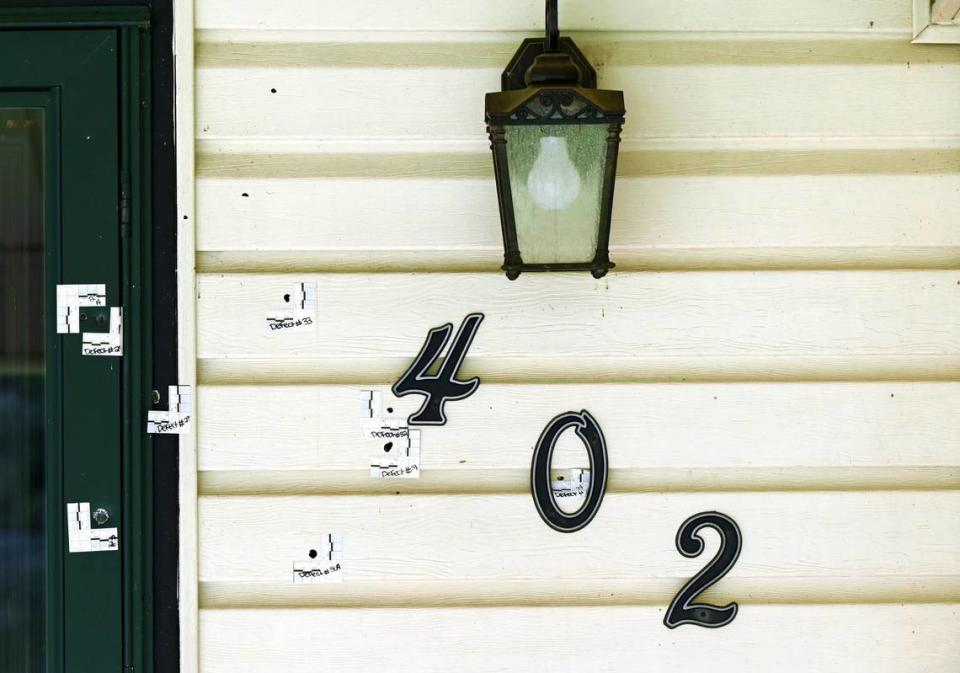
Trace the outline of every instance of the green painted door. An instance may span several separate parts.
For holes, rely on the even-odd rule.
[[[0,592],[0,670],[21,672],[118,673],[123,670],[124,604],[122,487],[123,473],[123,357],[82,355],[82,334],[109,330],[111,307],[121,307],[124,296],[121,250],[120,201],[121,120],[119,32],[111,29],[72,30],[0,30],[0,338]],[[80,333],[58,334],[57,285],[105,285],[105,305],[75,308]],[[119,531],[112,544],[98,541],[109,528]],[[90,522],[86,524],[82,503],[88,503]],[[68,503],[78,503],[77,512],[68,514]]]

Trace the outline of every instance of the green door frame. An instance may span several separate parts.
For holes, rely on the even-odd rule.
[[[152,438],[145,433],[145,417],[151,395],[152,346],[150,188],[150,52],[149,13],[144,7],[0,9],[0,53],[5,64],[18,64],[0,73],[0,93],[5,101],[47,109],[46,183],[47,380],[70,380],[63,394],[53,385],[47,386],[47,673],[99,673],[117,664],[117,671],[153,671],[153,511]],[[124,354],[122,358],[80,358],[78,341],[57,334],[54,321],[57,283],[102,283],[108,275],[108,304],[124,308]],[[65,169],[76,178],[78,168],[66,166],[72,153],[61,152],[61,143],[81,141],[70,123],[79,91],[96,101],[102,118],[85,120],[110,140],[103,140],[104,161],[117,170],[113,186],[95,190],[81,183],[48,184]],[[104,554],[80,554],[70,558],[66,551],[65,502],[98,498],[120,512],[109,523],[119,526],[120,552],[115,561]],[[71,437],[120,447],[119,464],[100,473],[80,454],[64,451],[63,424]],[[84,385],[101,390],[112,421],[92,416],[77,405],[87,396],[87,406],[94,398]],[[91,72],[100,60],[100,67],[115,67],[113,89],[98,88],[98,82],[84,77],[84,67]],[[62,47],[40,58],[22,58],[32,40],[39,44],[54,37]],[[120,607],[98,606],[97,600],[112,601],[112,596],[98,595],[97,590],[118,585]],[[91,580],[90,573],[119,573],[118,582]],[[98,214],[85,213],[85,231],[78,230],[76,210],[88,208]],[[119,256],[102,270],[104,250],[104,245]],[[86,46],[86,61],[69,60]],[[73,95],[74,106],[62,107],[62,96]],[[120,614],[120,634],[115,632],[113,614]],[[119,479],[119,502],[110,501],[113,494]]]

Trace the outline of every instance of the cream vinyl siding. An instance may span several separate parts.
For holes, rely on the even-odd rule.
[[[618,268],[601,281],[584,274],[525,274],[511,284],[503,275],[499,220],[482,103],[522,38],[542,32],[543,1],[197,0],[194,8],[194,84],[179,119],[194,117],[196,180],[180,190],[188,246],[196,245],[195,322],[186,337],[197,378],[196,454],[186,439],[182,579],[185,673],[361,672],[632,671],[955,673],[960,667],[960,422],[960,47],[912,44],[911,0],[815,1],[560,1],[561,31],[573,36],[597,69],[600,86],[625,90],[627,114],[614,207],[611,253]],[[430,327],[460,320],[472,310],[486,313],[461,373],[484,380],[474,397],[447,405],[448,425],[422,428],[422,479],[387,482],[367,476],[371,444],[359,437],[358,391],[388,389],[417,353]],[[607,495],[594,521],[577,533],[563,536],[540,521],[528,489],[532,446],[550,417],[588,408],[605,432],[611,465]],[[718,546],[711,531],[702,557],[687,560],[673,547],[676,530],[690,514],[719,509],[737,521],[744,537],[741,558],[704,598],[741,605],[735,621],[722,629],[664,628],[663,612],[680,587],[706,564]],[[264,317],[293,282],[317,283],[317,330],[277,335],[265,330]],[[290,570],[329,531],[344,536],[343,583],[293,585]],[[561,446],[554,467],[583,467],[583,453],[574,439]],[[410,396],[392,403],[405,416],[420,404]]]

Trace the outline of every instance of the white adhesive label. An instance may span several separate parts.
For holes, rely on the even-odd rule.
[[[84,332],[82,336],[82,354],[92,356],[123,356],[123,309],[119,307],[110,307],[110,316],[109,331],[105,333],[92,333]]]
[[[420,469],[421,430],[409,428],[405,417],[396,415],[391,407],[384,407],[383,393],[378,391],[362,390],[359,397],[359,415],[361,419],[361,439],[378,442],[382,451],[370,459],[370,476],[374,478],[390,478],[413,479],[420,477]]]
[[[316,281],[306,281],[294,285],[289,292],[282,297],[286,305],[284,308],[268,312],[266,316],[266,328],[270,333],[281,332],[314,330],[316,319]]]
[[[590,478],[590,469],[572,469],[563,474],[557,474],[551,482],[552,493],[555,498],[564,498],[585,497],[589,488]]]
[[[90,502],[81,503],[67,503],[66,507],[68,542],[68,549],[70,553],[76,553],[106,551],[117,551],[119,547],[119,540],[116,528],[91,528]]]
[[[325,534],[319,547],[310,551],[312,558],[306,561],[294,561],[292,578],[294,584],[310,584],[326,582],[341,582],[343,578],[342,568],[343,552],[343,546],[342,537],[337,534]]]
[[[421,435],[420,430],[408,429],[406,437],[399,440],[388,440],[384,443],[382,454],[372,458],[370,466],[370,476],[374,478],[388,478],[415,479],[420,477],[420,445]]]
[[[192,420],[192,390],[190,386],[182,385],[168,386],[168,411],[162,411],[150,410],[147,415],[147,432],[151,434],[189,434]]]
[[[359,396],[359,415],[361,419],[370,419],[379,420],[382,414],[382,393],[378,391],[362,390]]]
[[[106,293],[104,284],[86,285],[67,285],[57,285],[57,333],[61,334],[72,333],[80,333],[80,326],[79,307],[101,307],[106,305]]]

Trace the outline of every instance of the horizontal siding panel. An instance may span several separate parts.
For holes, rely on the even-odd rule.
[[[199,68],[230,68],[247,67],[277,69],[316,67],[351,68],[386,68],[503,69],[515,52],[522,36],[515,33],[490,32],[332,31],[293,30],[201,30],[197,35],[196,63]],[[911,43],[902,37],[879,34],[848,34],[840,36],[818,33],[749,33],[685,32],[681,34],[641,32],[566,32],[595,67],[706,65],[905,65],[956,64],[960,58],[950,50]]]
[[[960,360],[954,355],[872,355],[867,357],[829,356],[766,355],[762,356],[713,356],[705,357],[661,356],[590,358],[580,358],[575,368],[554,367],[555,361],[538,358],[475,358],[466,360],[461,370],[462,377],[482,376],[485,382],[514,383],[575,383],[750,382],[901,381],[954,381],[960,379]],[[392,358],[204,358],[197,362],[198,379],[209,384],[248,384],[261,383],[284,384],[349,383],[369,386],[372,382],[389,385],[408,367],[411,360],[409,356]]]
[[[801,3],[779,0],[758,3],[750,0],[703,0],[693,7],[686,4],[659,0],[636,0],[629,3],[566,3],[561,6],[561,27],[565,30],[734,31],[802,30],[811,31],[881,31],[910,32],[911,6],[897,0],[861,0],[855,3],[839,3],[829,0],[815,0]],[[434,0],[430,2],[403,0],[386,3],[370,0],[347,3],[325,0],[306,3],[301,0],[275,0],[266,13],[258,0],[199,0],[196,9],[196,27],[201,28],[244,28],[354,30],[360,27],[369,30],[429,30],[433,31],[508,30],[543,32],[543,0],[490,0],[481,7],[465,0]]]
[[[959,465],[960,425],[942,422],[960,408],[960,383],[890,383],[804,384],[507,385],[482,384],[471,398],[447,404],[450,428],[421,427],[424,478],[434,471],[460,471],[462,478],[443,477],[458,484],[478,479],[478,471],[511,470],[510,483],[527,489],[532,446],[549,420],[562,411],[588,409],[601,425],[609,448],[610,467],[615,471],[697,470],[699,474],[719,469],[744,470],[771,468],[897,468]],[[267,488],[264,470],[317,470],[316,482],[329,481],[328,470],[337,470],[335,482],[343,471],[365,472],[371,457],[379,453],[379,443],[361,439],[357,405],[360,389],[380,390],[397,415],[404,417],[416,410],[424,399],[419,394],[396,399],[382,386],[297,385],[274,386],[266,385],[200,386],[197,401],[204,417],[199,429],[199,469],[250,471],[249,488]],[[583,453],[557,451],[553,463],[556,468],[586,467]],[[399,489],[415,484],[405,481],[388,484]],[[361,473],[361,482],[373,488],[370,478]],[[766,478],[775,481],[775,469]]]
[[[497,580],[463,582],[454,580],[358,581],[304,585],[285,582],[204,582],[200,584],[200,601],[203,608],[251,608],[270,609],[294,607],[353,608],[403,608],[537,606],[658,606],[662,608],[669,604],[682,582],[672,577],[637,579],[581,579],[565,582],[530,580],[511,581]],[[957,603],[960,599],[960,575],[912,578],[894,576],[862,577],[727,577],[700,595],[704,601],[717,605],[735,602],[742,606],[771,605],[819,605],[907,603]]]
[[[960,513],[960,491],[896,492],[637,494],[608,493],[594,521],[575,535],[559,534],[542,523],[529,494],[252,497],[200,497],[200,581],[292,583],[292,562],[308,560],[308,551],[321,543],[321,535],[330,532],[341,534],[344,546],[344,587],[351,581],[389,581],[428,580],[475,581],[675,578],[680,583],[704,566],[705,558],[685,559],[674,548],[675,531],[689,516],[702,511],[718,510],[736,519],[743,533],[743,550],[730,578],[848,577],[854,585],[859,577],[885,576],[916,577],[954,575],[960,561],[960,545],[954,525]],[[709,554],[716,553],[717,535],[707,532]]]
[[[622,268],[663,268],[817,266],[960,266],[960,234],[955,215],[960,209],[959,172],[903,175],[822,174],[764,175],[765,165],[775,169],[784,157],[772,152],[754,175],[660,175],[644,177],[620,177],[617,184],[611,242],[614,261]],[[395,269],[496,270],[502,262],[502,244],[493,177],[444,177],[439,166],[435,177],[413,175],[432,162],[433,154],[405,164],[409,174],[392,177],[335,177],[275,179],[272,161],[257,169],[262,175],[236,178],[201,177],[197,200],[199,262],[210,270],[289,268]],[[874,166],[878,157],[864,157],[856,166]],[[483,171],[493,171],[488,156],[482,155]],[[302,165],[296,157],[285,157],[291,165]],[[371,160],[389,161],[389,156],[375,155]],[[236,254],[203,255],[207,251]],[[267,254],[276,251],[290,251],[287,255]]]
[[[733,624],[719,630],[685,626],[671,631],[662,626],[663,608],[654,607],[492,608],[484,610],[457,609],[277,610],[202,610],[200,618],[201,672],[206,673],[272,673],[280,667],[287,673],[314,673],[320,666],[347,673],[389,670],[398,673],[511,673],[530,669],[534,660],[553,671],[620,673],[639,669],[656,672],[706,670],[721,673],[745,671],[788,673],[867,671],[881,673],[955,673],[960,663],[957,648],[947,646],[960,637],[957,605],[814,606],[756,606],[741,610]]]
[[[599,47],[590,59],[598,64],[598,84],[603,88],[623,89],[626,99],[625,138],[760,136],[866,136],[915,135],[920,128],[925,135],[956,135],[960,101],[942,96],[960,86],[960,55],[948,48],[933,51],[882,40],[848,44],[813,40],[780,48],[768,42],[684,44],[685,50],[660,40]],[[334,68],[337,45],[323,45],[317,50],[295,44],[278,46],[290,55],[280,59],[268,49],[224,47],[228,55],[209,54],[212,62],[197,69],[197,136],[202,139],[230,137],[344,139],[459,139],[484,137],[483,93],[499,90],[505,55],[490,63],[491,45],[479,44],[476,64],[450,62],[440,48],[424,46],[419,57],[439,51],[434,62],[411,62],[410,67],[395,67],[404,61],[403,45],[371,45],[368,63]],[[357,46],[347,44],[346,62]],[[323,54],[312,63],[310,53]]]
[[[680,493],[789,491],[910,490],[960,489],[960,467],[956,466],[843,466],[636,468],[613,469],[609,472],[607,493]],[[465,464],[453,469],[432,469],[422,473],[418,479],[371,479],[368,468],[358,469],[205,470],[198,473],[198,492],[202,495],[323,495],[434,494],[443,493],[478,494],[530,493],[530,467],[506,469],[471,469]],[[570,508],[576,508],[583,500],[579,497],[567,501]],[[363,455],[379,454],[375,444],[373,450],[367,449]],[[574,445],[570,450],[582,450],[582,446]],[[557,460],[556,465],[572,461]],[[585,457],[579,464],[587,466]]]
[[[294,359],[337,366],[337,361],[354,360],[402,367],[417,354],[429,328],[449,322],[458,323],[468,312],[483,311],[488,317],[479,329],[467,359],[481,372],[491,363],[502,369],[509,363],[525,371],[574,370],[592,359],[618,365],[631,359],[794,358],[865,359],[910,356],[940,357],[947,366],[960,356],[960,276],[950,271],[861,272],[653,273],[615,273],[597,282],[585,274],[525,274],[512,283],[499,274],[365,274],[287,275],[205,274],[198,277],[198,354],[201,359]],[[271,333],[265,327],[265,313],[283,306],[283,296],[294,282],[311,279],[317,280],[318,322],[315,332]]]

